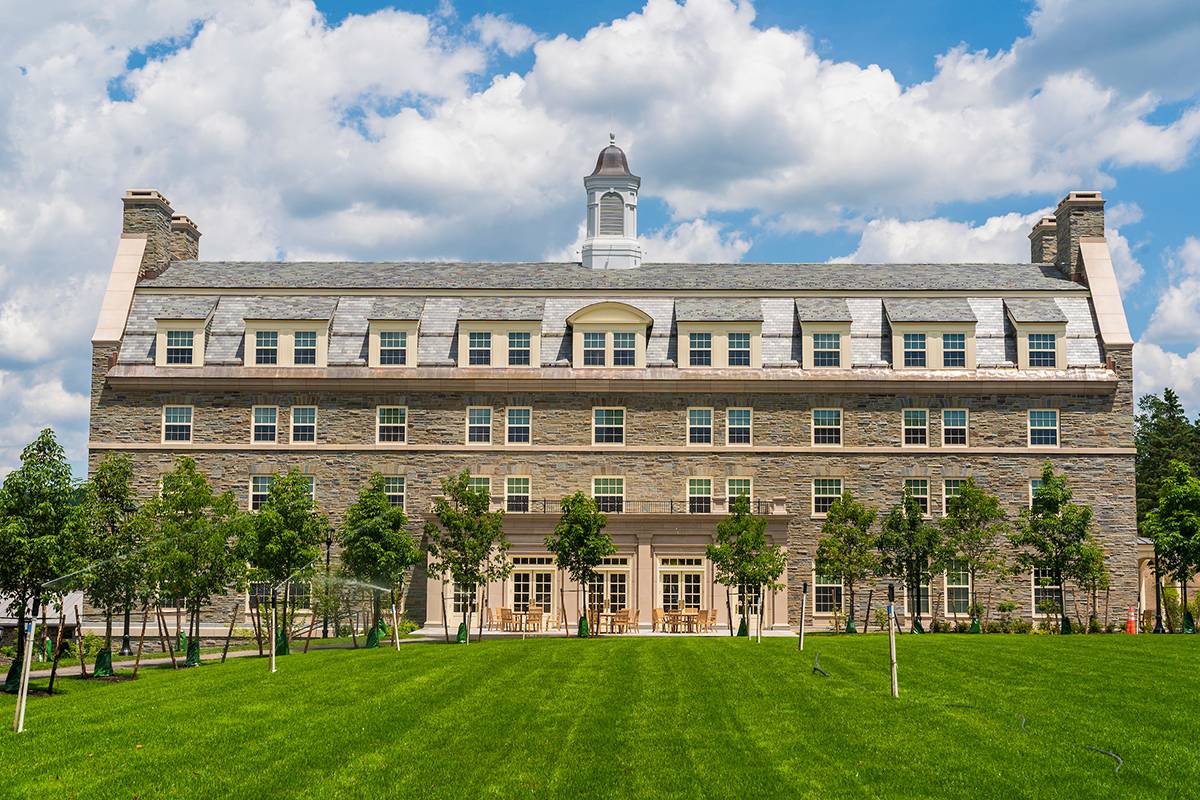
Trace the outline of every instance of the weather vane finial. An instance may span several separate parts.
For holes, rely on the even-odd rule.
[[[615,134],[611,132],[610,132],[609,136],[610,140],[610,145],[614,145],[615,143]]]

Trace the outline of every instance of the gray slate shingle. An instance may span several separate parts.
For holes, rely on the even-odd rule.
[[[1067,316],[1052,298],[1018,298],[1014,299],[1005,299],[1004,303],[1008,314],[1016,323],[1067,322]]]
[[[967,298],[888,298],[883,301],[889,322],[896,323],[904,322],[921,323],[959,322],[970,323],[978,321]]]
[[[675,300],[675,316],[678,321],[693,322],[738,322],[742,321],[759,322],[763,320],[763,313],[760,300],[756,298],[715,297],[711,298],[684,297]]]
[[[486,297],[465,298],[459,312],[459,319],[481,321],[542,321],[544,302],[541,298],[489,296]]]
[[[845,298],[824,298],[811,297],[807,298],[796,298],[795,305],[797,316],[801,323],[808,322],[849,322],[853,319]]]

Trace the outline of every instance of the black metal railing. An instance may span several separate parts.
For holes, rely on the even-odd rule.
[[[696,514],[727,513],[729,507],[724,503],[719,504],[707,498],[645,500],[616,497],[598,497],[597,501],[600,511],[607,514]],[[500,506],[510,513],[559,514],[561,510],[561,498],[510,498]],[[772,514],[773,506],[769,500],[752,500],[750,511],[758,516]]]

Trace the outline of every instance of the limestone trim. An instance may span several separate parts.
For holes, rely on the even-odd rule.
[[[680,352],[677,358],[678,368],[689,370],[720,369],[740,370],[757,369],[762,368],[761,345],[761,322],[679,322],[677,326],[677,346]],[[733,366],[729,365],[729,334],[749,334],[750,346],[749,351],[750,365]],[[710,364],[693,366],[690,362],[691,350],[690,342],[692,334],[706,334],[710,334]]]
[[[849,368],[853,363],[851,346],[852,338],[850,322],[801,322],[802,348],[802,367],[826,372],[843,368]],[[820,367],[815,365],[814,333],[834,333],[839,334],[839,355],[840,367]]]
[[[244,348],[244,369],[251,373],[258,371],[285,368],[303,369],[310,371],[314,368],[324,368],[327,363],[327,355],[330,320],[249,320],[245,321]],[[315,365],[296,365],[294,361],[295,355],[295,337],[298,332],[311,332],[316,333],[315,346]],[[257,355],[257,336],[259,332],[277,334],[276,347],[276,364],[259,365],[255,363]]]
[[[418,344],[418,321],[380,320],[369,320],[368,325],[368,366],[374,369],[393,370],[400,369],[405,370],[415,368],[417,364]],[[381,338],[380,333],[405,333],[405,362],[401,364],[381,364]]]
[[[929,369],[961,372],[973,369],[976,364],[975,322],[941,323],[894,323],[890,323],[892,331],[892,365],[895,370]],[[965,339],[965,367],[948,367],[944,365],[943,338],[945,334],[962,334]],[[905,357],[904,334],[923,334],[925,338],[925,356],[926,366],[909,367],[905,365]]]
[[[143,257],[146,249],[148,238],[145,234],[123,234],[119,240],[92,340],[93,344],[120,343],[125,330]]]
[[[541,323],[528,321],[481,321],[461,320],[458,325],[458,341],[457,362],[461,368],[476,370],[497,369],[518,369],[534,367],[539,363],[541,347],[540,343]],[[530,365],[510,366],[508,362],[509,333],[527,333],[530,337]],[[490,346],[489,365],[471,365],[469,359],[471,333],[486,333],[490,335]]]
[[[1026,455],[1039,458],[1048,456],[1123,456],[1136,454],[1135,447],[1061,447],[1043,446],[1005,447],[983,446],[955,447],[913,447],[889,446],[867,447],[787,446],[724,446],[718,445],[698,451],[710,454],[734,456],[749,454],[807,454],[835,456],[858,455],[901,455],[931,458],[971,455]],[[128,442],[93,440],[88,443],[89,450],[104,451],[115,450],[172,452],[179,451],[252,452],[256,451],[369,452],[391,452],[420,453],[424,452],[457,453],[467,456],[487,452],[501,454],[514,452],[511,446],[497,445],[425,444],[392,443],[360,444],[306,443],[263,446],[238,443],[155,442]],[[601,457],[612,454],[614,449],[624,454],[659,453],[698,454],[695,447],[667,445],[556,445],[536,444],[523,447],[520,453],[589,453]]]
[[[207,319],[158,319],[156,322],[155,367],[174,369],[179,368],[192,369],[204,366],[205,336]],[[186,364],[179,363],[171,364],[167,362],[168,334],[174,332],[192,332],[192,360]]]
[[[304,296],[308,297],[375,296],[428,296],[565,297],[595,297],[599,299],[613,297],[614,290],[598,288],[540,289],[427,288],[414,289],[382,287],[378,288],[296,287],[186,287],[144,286],[138,288],[139,293],[176,295],[193,294],[207,295]],[[717,289],[704,291],[663,288],[622,288],[619,293],[624,297],[776,297],[834,297],[861,296],[875,298],[900,297],[1014,297],[1043,298],[1061,295],[1089,295],[1089,287],[1078,285],[1065,285],[1051,289],[897,289],[849,288],[821,290],[809,289],[773,289],[768,287],[752,290]]]
[[[1086,278],[1089,287],[1101,339],[1106,347],[1132,347],[1133,344],[1108,246],[1104,239],[1099,237],[1082,237],[1079,244]]]

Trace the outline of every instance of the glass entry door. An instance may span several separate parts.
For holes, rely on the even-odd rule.
[[[545,571],[513,571],[513,607],[515,611],[522,612],[528,611],[531,605],[537,605],[545,612],[550,613],[553,609],[553,572]]]
[[[674,611],[683,608],[692,608],[699,609],[701,604],[702,572],[672,571],[661,573],[662,601],[662,608],[667,611]]]

